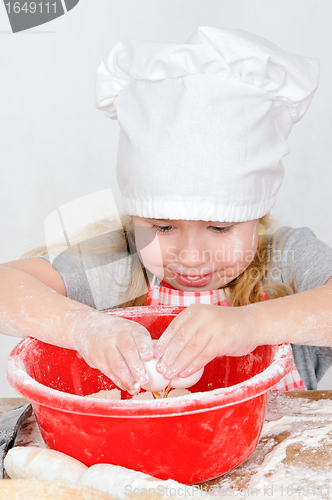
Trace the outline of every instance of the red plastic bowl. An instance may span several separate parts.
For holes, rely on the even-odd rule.
[[[257,445],[265,416],[270,390],[278,382],[290,371],[292,364],[292,354],[290,345],[270,346],[261,346],[249,355],[238,357],[218,357],[208,364],[200,381],[190,389],[193,394],[177,398],[158,400],[105,400],[82,397],[102,390],[115,388],[114,384],[98,370],[89,367],[76,351],[56,347],[28,337],[16,346],[8,359],[7,374],[9,382],[21,395],[32,401],[35,414],[42,436],[49,447],[74,457],[89,466],[98,463],[110,463],[141,471],[161,479],[171,478],[185,484],[194,484],[217,477],[231,470],[248,458]],[[147,327],[153,338],[158,338],[170,322],[182,309],[178,307],[134,307],[110,312],[135,321]],[[122,392],[122,398],[129,398],[128,393]]]

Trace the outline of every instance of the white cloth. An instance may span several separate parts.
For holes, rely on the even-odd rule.
[[[117,176],[125,212],[143,217],[237,222],[259,218],[269,212],[276,200],[276,195],[284,175],[281,159],[289,153],[287,138],[294,123],[301,119],[308,107],[318,84],[319,65],[317,60],[290,54],[262,38],[240,30],[225,30],[201,26],[185,44],[159,43],[134,40],[126,40],[115,45],[98,68],[96,90],[96,105],[109,117],[118,119],[121,127],[117,166]]]

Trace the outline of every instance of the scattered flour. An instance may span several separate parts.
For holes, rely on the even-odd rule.
[[[234,470],[214,480],[209,481],[203,485],[212,494],[223,498],[244,497],[254,498],[258,500],[269,498],[276,500],[290,498],[294,500],[303,498],[320,500],[332,498],[332,472],[331,468],[332,456],[332,399],[315,399],[300,397],[286,392],[272,393],[265,421],[259,443],[252,455],[241,465]]]
[[[254,498],[258,500],[270,498],[274,500],[289,498],[296,500],[303,499],[314,500],[330,500],[332,496],[332,399],[330,394],[324,399],[324,393],[319,393],[320,400],[312,399],[310,390],[307,397],[297,397],[289,393],[272,393],[259,444],[251,456],[241,465],[234,470],[216,479],[202,483],[201,487],[215,498]],[[41,438],[37,425],[32,416],[16,438],[15,446],[45,446]],[[169,393],[168,397],[183,395],[183,390],[174,390]],[[115,390],[97,393],[100,398],[102,394],[111,393],[116,394]],[[151,393],[146,392],[136,396],[143,396],[151,398]]]

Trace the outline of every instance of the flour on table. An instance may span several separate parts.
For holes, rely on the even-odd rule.
[[[331,480],[332,447],[328,444],[332,441],[332,401],[327,399],[315,400],[293,397],[288,392],[272,393],[262,432],[258,446],[246,461],[235,469],[219,478],[206,482],[203,488],[217,497],[227,498],[241,496],[240,492],[247,497],[253,497],[257,500],[269,498],[273,500],[281,500],[286,498],[328,500],[332,499]]]

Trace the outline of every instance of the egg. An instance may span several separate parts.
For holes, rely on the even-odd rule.
[[[144,362],[145,368],[147,373],[149,377],[149,381],[144,385],[142,387],[143,389],[154,392],[161,392],[167,387],[169,383],[172,388],[181,389],[190,387],[194,385],[201,377],[205,368],[203,368],[189,376],[184,378],[180,377],[175,378],[170,381],[157,371],[156,366],[159,360],[154,358],[149,361]]]
[[[173,379],[172,379],[170,384],[172,388],[178,389],[182,389],[190,387],[197,383],[200,379],[201,378],[204,371],[204,367],[198,371],[187,377],[177,377]]]
[[[142,387],[143,389],[154,392],[160,392],[164,390],[168,385],[170,381],[161,374],[156,370],[156,366],[159,360],[154,358],[149,361],[144,361],[144,365],[147,373],[149,377],[149,381],[144,385]]]

